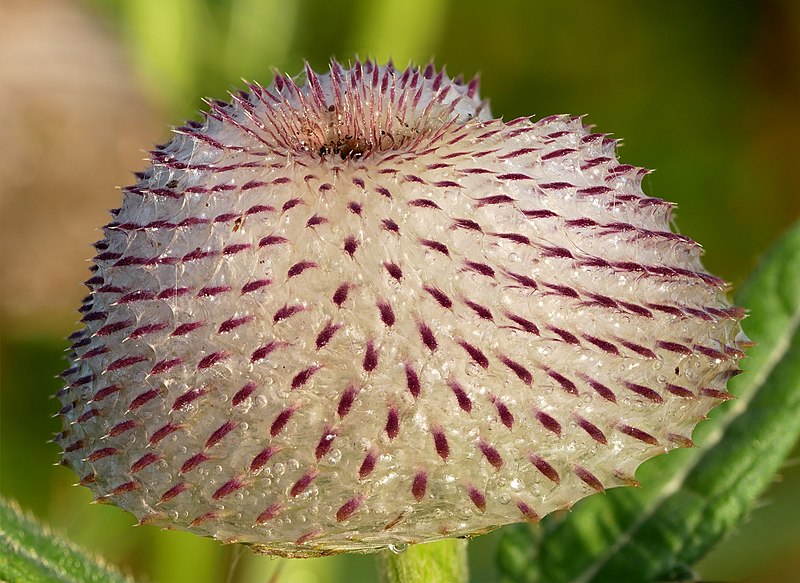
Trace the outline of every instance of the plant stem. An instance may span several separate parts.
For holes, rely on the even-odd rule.
[[[449,539],[431,543],[412,545],[406,550],[400,553],[385,551],[378,556],[379,567],[384,583],[464,583],[468,582],[467,540],[461,539]]]

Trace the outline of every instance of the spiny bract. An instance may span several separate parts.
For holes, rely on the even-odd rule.
[[[635,483],[634,471],[642,461],[676,447],[690,447],[692,429],[714,405],[729,397],[725,388],[746,343],[738,325],[743,313],[727,301],[723,282],[704,271],[696,242],[670,231],[671,204],[644,195],[639,185],[646,170],[617,162],[614,139],[589,131],[576,116],[494,120],[474,81],[452,80],[432,67],[401,70],[367,61],[346,69],[334,61],[324,76],[306,68],[303,84],[279,75],[267,89],[254,84],[227,103],[212,100],[206,120],[176,129],[176,138],[152,152],[151,166],[128,188],[100,243],[82,312],[84,328],[72,337],[73,366],[62,375],[63,459],[100,500],[114,503],[150,523],[251,544],[261,552],[294,556],[373,551],[387,546],[485,532],[496,526],[539,517],[609,487]]]

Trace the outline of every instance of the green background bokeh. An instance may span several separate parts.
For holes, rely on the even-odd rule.
[[[168,138],[168,126],[196,116],[203,96],[222,98],[244,78],[269,84],[273,67],[295,74],[307,59],[316,70],[324,70],[331,55],[346,63],[356,55],[397,63],[436,61],[452,74],[482,75],[482,95],[490,97],[494,114],[509,120],[522,115],[581,114],[599,130],[626,139],[620,154],[623,162],[657,169],[643,182],[647,194],[679,203],[676,215],[680,231],[705,245],[707,268],[735,285],[740,283],[772,241],[800,214],[800,185],[797,108],[800,98],[800,3],[775,1],[687,0],[665,2],[406,0],[335,2],[276,0],[97,0],[72,4],[119,45],[160,131],[138,146],[142,151]],[[372,558],[352,556],[291,562],[252,556],[195,536],[147,527],[132,529],[133,518],[112,507],[89,505],[89,490],[69,487],[75,476],[57,466],[57,447],[44,441],[58,429],[57,404],[48,397],[57,390],[69,326],[25,326],[3,314],[0,491],[74,539],[145,580],[167,583],[197,582],[266,582],[279,569],[281,583],[372,581],[377,576]],[[777,581],[799,569],[800,471],[788,466],[762,509],[700,566],[707,579]],[[494,534],[471,543],[473,581],[492,581]],[[110,190],[107,207],[118,202]]]

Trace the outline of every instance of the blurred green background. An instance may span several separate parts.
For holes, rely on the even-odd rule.
[[[434,59],[452,74],[482,74],[482,94],[491,98],[493,114],[506,118],[557,113],[588,114],[587,122],[626,140],[620,156],[624,162],[658,169],[644,181],[646,193],[677,202],[679,230],[705,245],[707,268],[735,284],[740,283],[772,241],[800,214],[800,185],[797,108],[800,103],[800,2],[772,0],[645,1],[401,0],[316,1],[263,0],[0,0],[0,232],[2,236],[0,491],[74,539],[146,581],[163,583],[244,582],[312,583],[374,580],[377,576],[372,557],[342,556],[330,559],[289,561],[258,557],[195,536],[132,526],[132,517],[112,507],[90,506],[89,490],[70,487],[76,477],[55,464],[58,449],[45,441],[58,430],[55,375],[63,368],[64,337],[73,331],[92,242],[107,219],[104,211],[120,203],[116,186],[129,184],[151,145],[167,140],[170,125],[196,116],[203,96],[223,98],[245,78],[270,83],[273,67],[297,74],[305,58],[320,71],[332,55],[345,62],[357,55],[404,64]],[[723,581],[796,581],[800,566],[800,451],[796,452],[749,521],[699,566],[704,579]],[[471,542],[473,581],[495,580],[492,551],[496,534]]]

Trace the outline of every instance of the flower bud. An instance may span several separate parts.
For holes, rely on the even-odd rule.
[[[98,243],[80,331],[73,335],[72,362],[61,391],[64,461],[97,496],[135,514],[140,521],[252,545],[258,551],[289,556],[373,551],[393,545],[482,533],[507,523],[533,520],[606,488],[635,483],[634,472],[644,460],[674,448],[691,446],[692,429],[716,404],[730,397],[725,388],[746,343],[738,324],[744,312],[727,302],[724,283],[703,269],[699,244],[670,230],[672,204],[642,193],[643,169],[617,161],[614,139],[588,130],[576,116],[496,120],[478,94],[478,81],[453,80],[431,66],[401,70],[367,61],[346,69],[334,61],[324,76],[307,69],[301,85],[286,76],[232,95],[230,104],[211,100],[205,122],[180,126],[171,142],[152,151],[151,165],[125,193]]]

